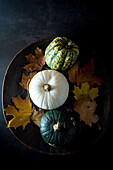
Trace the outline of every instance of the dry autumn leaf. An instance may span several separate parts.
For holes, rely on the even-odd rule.
[[[81,83],[81,89],[77,86],[74,85],[74,89],[73,94],[74,92],[74,97],[77,101],[82,95],[90,95],[88,96],[92,99],[90,100],[94,100],[98,95],[99,97],[98,92],[98,87],[90,89],[90,87],[89,83],[85,82],[83,83]]]
[[[19,84],[25,88],[27,90],[29,90],[29,84],[31,80],[33,77],[37,72],[32,72],[34,73],[30,73],[27,77],[23,72],[22,74],[22,78],[20,83]]]
[[[36,71],[38,71],[42,69],[42,68],[45,64],[45,57],[42,50],[41,49],[37,47],[35,50],[35,54],[34,56],[31,52],[30,54],[25,56],[27,60],[29,63],[30,64],[28,64],[23,68],[25,69],[29,72]]]
[[[85,63],[83,67],[80,67],[80,63],[78,62],[68,71],[69,79],[72,83],[77,83],[77,85],[81,85],[80,84],[87,81],[92,87],[94,84],[101,85],[103,81],[101,78],[95,75],[94,74],[94,66],[93,59],[91,59],[86,65]]]
[[[14,104],[14,106],[8,105],[9,106],[5,109],[4,109],[6,113],[6,115],[11,115],[13,116],[13,120],[12,118],[8,123],[8,127],[14,127],[15,129],[20,126],[22,125],[22,126],[24,130],[26,126],[29,122],[30,124],[30,117],[32,113],[32,105],[28,97],[27,97],[24,99],[23,99],[19,96],[15,97],[12,97],[12,100]]]
[[[77,63],[75,63],[73,67],[69,70],[68,71],[69,78],[70,82],[75,83],[76,83],[76,81],[78,77],[78,75],[80,64],[78,61]]]
[[[38,71],[42,69],[42,66],[38,65],[40,64],[34,63],[29,63],[31,64],[27,64],[24,68],[25,69],[29,72],[31,72],[35,70],[36,71],[37,70]]]
[[[40,122],[41,118],[44,113],[44,109],[39,108],[38,111],[37,111],[35,107],[33,107],[33,111],[31,116],[31,120],[39,127],[40,127]]]
[[[97,105],[96,102],[97,101],[90,101],[90,100],[89,96],[85,95],[87,96],[82,96],[78,99],[80,100],[75,101],[74,105],[74,109],[80,116],[80,120],[85,122],[85,124],[89,125],[91,128],[92,124],[93,123],[97,123],[99,119],[98,115],[96,114],[94,114],[96,110]]]

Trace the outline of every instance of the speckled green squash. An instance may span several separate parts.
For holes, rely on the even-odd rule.
[[[64,71],[69,68],[72,67],[72,66],[76,61],[79,54],[79,51],[78,46],[69,39],[65,37],[58,37],[54,39],[47,47],[45,51],[45,57],[46,63],[51,69]]]
[[[75,136],[77,131],[77,124],[75,120],[75,119],[71,113],[63,112],[65,111],[59,110],[58,109],[56,110],[47,111],[42,117],[40,123],[40,132],[45,142],[54,146],[61,146],[66,145],[71,143]]]

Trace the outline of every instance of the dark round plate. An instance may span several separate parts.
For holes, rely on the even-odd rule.
[[[40,134],[40,131],[38,127],[31,122],[26,127],[24,131],[21,126],[19,127],[15,130],[14,128],[10,128],[11,132],[25,145],[31,149],[32,149],[39,152],[54,155],[62,155],[74,153],[78,152],[83,149],[87,147],[89,147],[89,145],[95,144],[103,135],[109,123],[110,113],[110,88],[109,81],[106,70],[103,63],[102,64],[101,59],[92,52],[86,47],[80,44],[77,45],[79,45],[80,53],[80,60],[84,62],[86,60],[90,58],[95,57],[95,63],[96,67],[95,67],[98,74],[104,81],[104,82],[100,91],[101,95],[100,96],[99,102],[99,106],[97,110],[99,113],[99,119],[100,117],[99,123],[101,127],[101,129],[100,130],[98,124],[93,125],[92,128],[90,128],[86,126],[81,126],[80,133],[77,138],[75,142],[70,146],[66,148],[56,148],[49,145],[44,142]],[[10,63],[7,70],[4,78],[3,89],[3,111],[8,105],[12,105],[11,98],[15,97],[21,93],[23,89],[19,84],[21,80],[22,73],[23,71],[23,67],[27,62],[25,56],[29,54],[30,53],[34,53],[34,52],[37,46],[43,50],[45,50],[45,49],[52,39],[43,39],[45,40],[40,40],[26,47],[19,52],[17,54]],[[4,111],[4,116],[7,123],[9,122],[8,118]]]

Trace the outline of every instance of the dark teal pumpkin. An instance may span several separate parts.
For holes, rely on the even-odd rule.
[[[52,111],[47,111],[42,117],[40,123],[40,132],[45,142],[54,146],[60,146],[68,144],[70,144],[74,138],[76,134],[77,128],[76,120],[75,119],[72,115],[71,113],[68,113],[64,111],[60,110],[50,110]]]
[[[65,37],[58,37],[54,39],[47,47],[45,51],[45,57],[46,63],[51,69],[65,71],[65,70],[70,68],[76,61],[79,54],[79,51],[78,46],[69,39]]]

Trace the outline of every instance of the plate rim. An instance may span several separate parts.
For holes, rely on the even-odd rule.
[[[1,96],[2,100],[2,106],[3,116],[5,120],[6,125],[9,122],[7,122],[4,110],[4,88],[6,80],[6,77],[11,65],[14,61],[15,59],[20,53],[34,44],[37,44],[42,42],[45,41],[54,39],[54,37],[50,37],[52,38],[46,38],[38,40],[33,42],[28,45],[27,45],[23,48],[18,51],[11,60],[8,65],[5,72],[2,83],[2,96],[1,94],[2,98]],[[63,152],[58,153],[60,152],[53,152],[43,151],[37,148],[31,147],[33,146],[30,146],[25,143],[20,139],[19,138],[14,132],[11,127],[10,129],[9,127],[9,129],[11,132],[16,138],[21,143],[26,147],[34,151],[44,154],[57,156],[58,155],[66,155],[75,154],[81,151],[81,149],[76,150],[72,151],[73,150],[69,151]],[[110,121],[111,113],[111,95],[110,96],[110,100],[109,107],[110,105],[109,114],[109,119],[108,119],[106,124],[108,125]],[[107,130],[107,126],[106,126],[103,133],[102,134],[99,138],[99,141],[103,135],[106,131]],[[109,85],[110,89],[109,87],[110,95],[111,93],[111,84],[109,80]],[[82,149],[83,151],[83,148]]]
[[[2,84],[2,96],[1,94],[2,102],[2,109],[3,115],[6,125],[9,123],[7,122],[4,110],[5,109],[4,104],[4,99],[5,101],[4,96],[4,90],[5,90],[4,88],[6,80],[7,74],[10,68],[10,67],[16,58],[21,52],[35,44],[36,44],[40,43],[44,41],[48,41],[54,39],[54,37],[50,37],[52,38],[47,38],[38,40],[31,43],[18,51],[10,61],[8,65],[7,66],[3,79]],[[37,148],[35,148],[31,146],[28,145],[21,140],[12,129],[11,127],[7,129],[11,130],[10,131],[12,135],[13,134],[20,143],[22,144],[26,147],[36,152],[38,152],[42,154],[53,155],[53,156],[57,156],[60,155],[58,156],[67,155],[74,154],[81,151],[79,149],[77,150],[72,151],[60,152],[61,153],[57,152],[53,152],[43,151]]]

